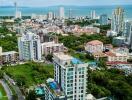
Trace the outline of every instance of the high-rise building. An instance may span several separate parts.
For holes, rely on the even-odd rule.
[[[123,9],[120,7],[117,8],[113,11],[112,18],[111,28],[113,32],[114,31],[118,33],[118,34],[123,32],[124,28],[124,9]]]
[[[124,36],[126,37],[126,41],[127,43],[131,48],[132,50],[132,21],[126,21],[125,23],[125,27]]]
[[[64,7],[60,7],[60,12],[59,10],[60,18],[61,19],[65,19],[65,14]]]
[[[53,18],[53,12],[49,12],[48,15],[48,20],[52,20]]]
[[[96,13],[94,9],[92,12],[91,10],[91,19],[96,19]]]
[[[17,2],[14,3],[15,9],[15,18],[21,18],[21,13],[22,12],[18,11]]]
[[[100,17],[99,21],[100,25],[107,25],[108,23],[108,18],[107,14],[102,14]]]
[[[15,17],[16,18],[20,18],[21,19],[22,18],[21,11],[17,11]]]
[[[22,35],[22,37],[19,37],[18,40],[19,54],[20,60],[41,60],[41,50],[40,37],[37,35],[33,33],[29,32],[27,32],[27,33]]]
[[[87,75],[87,71],[88,63],[84,63],[77,59],[63,53],[54,53],[53,57],[54,69],[54,80],[61,86],[62,90],[66,96],[67,98],[67,100],[85,100],[86,95],[86,91]]]

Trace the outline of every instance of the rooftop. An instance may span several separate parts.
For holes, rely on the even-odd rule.
[[[52,42],[48,42],[42,43],[42,46],[52,47],[53,46],[58,46],[63,43],[55,43],[53,40]]]
[[[72,56],[62,53],[64,52],[60,52],[58,53],[54,53],[55,56],[62,60],[72,60],[74,58]]]
[[[6,55],[18,53],[15,51],[10,51],[8,52],[3,52],[2,55]]]
[[[86,44],[93,45],[97,45],[102,44],[104,43],[98,40],[94,40],[89,42]]]

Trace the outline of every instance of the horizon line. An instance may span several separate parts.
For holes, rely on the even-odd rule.
[[[42,6],[17,6],[20,7],[54,7],[65,6],[63,7],[68,6],[81,7],[87,7],[92,6],[90,7],[95,6],[131,6],[132,4],[115,4],[109,5],[110,4],[106,5],[56,5]],[[0,5],[0,7],[15,7],[12,5]]]

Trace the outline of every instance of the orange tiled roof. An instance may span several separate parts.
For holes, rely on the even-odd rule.
[[[98,40],[94,40],[89,42],[86,44],[93,45],[97,45],[102,44],[104,43]]]
[[[110,52],[105,52],[106,55],[115,57],[117,55],[113,53],[109,51]]]

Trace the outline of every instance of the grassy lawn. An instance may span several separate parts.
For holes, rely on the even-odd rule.
[[[4,71],[16,81],[17,81],[17,83],[21,85],[22,84],[26,86],[27,87],[32,86],[32,85],[45,82],[47,78],[51,77],[52,79],[53,75],[53,72],[54,74],[53,69],[53,65],[49,65],[40,63],[29,62],[31,63],[22,64],[24,65],[9,66],[4,68]]]
[[[3,86],[0,84],[0,91],[2,95],[2,99],[0,96],[0,100],[8,100],[7,95],[6,97],[6,93]]]

